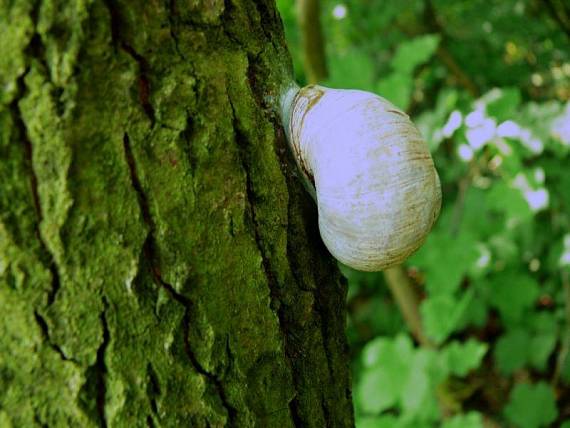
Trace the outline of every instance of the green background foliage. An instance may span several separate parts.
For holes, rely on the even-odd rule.
[[[441,216],[424,246],[406,262],[406,271],[421,295],[420,310],[423,328],[434,346],[422,347],[415,343],[380,274],[365,274],[341,267],[349,282],[349,336],[352,354],[355,410],[358,428],[409,427],[442,427],[449,428],[570,426],[570,146],[570,7],[562,1],[500,0],[405,0],[399,1],[321,0],[321,16],[325,37],[329,77],[321,83],[329,87],[362,89],[380,94],[410,114],[429,144],[442,182],[443,204]],[[295,5],[290,0],[278,0],[299,83],[306,84]]]

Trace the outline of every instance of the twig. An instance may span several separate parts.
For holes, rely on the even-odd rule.
[[[317,83],[327,77],[327,71],[324,41],[320,19],[320,9],[319,0],[297,0],[298,14],[298,20],[301,34],[303,55],[304,59],[304,66],[309,83]]]
[[[395,301],[399,308],[409,329],[420,345],[428,348],[434,346],[426,336],[423,331],[419,307],[419,298],[410,279],[402,266],[397,266],[385,270],[383,273],[387,284]]]
[[[434,346],[425,335],[422,326],[419,308],[419,298],[403,267],[399,266],[384,271],[384,276],[394,298],[401,311],[408,326],[414,336],[423,347],[430,347]],[[480,93],[478,86],[460,66],[452,55],[442,43],[435,53],[461,86],[474,97],[478,97]],[[474,159],[470,164],[467,174],[460,182],[457,201],[454,208],[451,233],[456,234],[459,228],[465,201],[466,193],[477,170],[477,163]],[[429,31],[435,31],[439,33],[444,41],[448,39],[444,29],[440,24],[431,0],[426,0],[425,17],[430,27]]]
[[[474,81],[461,67],[454,57],[445,46],[445,43],[449,38],[442,24],[441,26],[436,10],[431,0],[425,0],[425,18],[430,28],[430,31],[435,31],[439,33],[442,39],[442,40],[436,52],[437,56],[456,79],[458,83],[466,89],[470,95],[476,98],[480,96],[481,92],[478,86]]]
[[[552,18],[557,22],[559,26],[566,35],[570,38],[570,17],[568,17],[564,4],[563,3],[561,9],[557,8],[552,0],[542,0],[542,2],[545,6]]]
[[[558,384],[563,369],[567,361],[568,355],[570,351],[570,276],[568,271],[563,271],[561,275],[562,282],[565,298],[564,300],[565,304],[565,323],[563,335],[561,341],[561,345],[556,362],[556,366],[552,378],[551,383],[554,387]]]
[[[444,42],[449,38],[443,26],[440,22],[432,0],[425,0],[425,17],[429,24],[432,30],[436,31],[442,36],[442,42],[436,52],[437,56],[454,76],[459,84],[471,95],[477,99],[481,94],[481,90],[472,78],[462,69],[453,56],[445,47]],[[458,194],[453,211],[452,223],[450,232],[453,236],[458,234],[464,209],[466,194],[477,172],[478,166],[477,158],[473,158],[469,164],[467,174],[459,181]],[[484,154],[486,160],[486,151]]]
[[[450,233],[452,237],[458,234],[460,227],[464,209],[466,194],[472,181],[472,179],[475,168],[472,163],[470,163],[467,174],[460,179],[458,186],[458,193],[453,210],[451,221]]]
[[[441,44],[436,51],[436,55],[454,76],[457,81],[469,94],[475,98],[480,97],[480,92],[478,87],[470,77],[466,74],[455,60],[452,54]]]
[[[453,210],[450,231],[451,236],[456,236],[459,232],[464,210],[466,195],[474,178],[480,173],[479,166],[480,163],[486,165],[489,158],[489,152],[484,148],[479,159],[475,157],[469,162],[467,173],[460,179],[458,186],[458,193]]]

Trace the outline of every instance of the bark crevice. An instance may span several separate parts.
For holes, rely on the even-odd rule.
[[[51,275],[51,287],[47,294],[47,307],[52,305],[61,286],[59,271],[55,256],[42,236],[40,226],[43,220],[43,216],[38,187],[38,178],[34,168],[33,155],[33,147],[23,115],[19,105],[21,100],[26,96],[27,90],[25,79],[31,70],[29,63],[29,58],[36,59],[46,73],[46,78],[49,82],[49,66],[45,58],[45,46],[37,29],[39,14],[39,2],[34,2],[30,15],[34,31],[27,45],[24,50],[28,64],[25,70],[16,80],[17,93],[9,107],[12,114],[13,121],[23,145],[30,178],[30,188],[37,220],[35,224],[35,233],[39,243],[45,264]],[[62,109],[58,101],[54,99],[58,111]],[[46,329],[46,336],[49,342],[49,335]],[[56,346],[50,342],[51,346]],[[46,328],[48,324],[44,323]]]
[[[150,71],[149,63],[143,56],[136,52],[136,50],[125,42],[121,43],[121,48],[137,63],[139,75],[138,77],[139,101],[147,117],[151,123],[151,127],[154,125],[156,120],[155,111],[150,101],[151,86],[149,77]]]
[[[210,384],[214,385],[217,394],[228,416],[228,422],[227,426],[231,428],[236,426],[237,416],[237,409],[230,403],[220,377],[213,373],[206,370],[197,359],[194,353],[189,339],[190,333],[190,318],[191,304],[188,302],[185,306],[185,311],[183,319],[184,349],[195,371],[206,378]],[[177,300],[174,294],[173,297]]]
[[[35,233],[39,243],[45,264],[51,275],[51,287],[47,294],[47,307],[52,305],[61,286],[60,277],[56,261],[55,256],[49,249],[49,247],[42,235],[40,227],[43,217],[38,187],[38,180],[33,163],[33,146],[29,136],[27,127],[23,119],[22,111],[19,106],[20,101],[26,96],[26,88],[25,79],[30,70],[29,66],[17,80],[17,95],[11,103],[9,107],[15,127],[18,131],[20,140],[23,145],[27,166],[29,170],[30,188],[34,209],[37,219],[35,223]]]
[[[173,40],[176,53],[179,55],[181,59],[185,61],[187,60],[185,56],[180,49],[178,35],[177,37],[176,33],[175,24],[176,26],[175,17],[177,16],[176,9],[176,5],[175,0],[167,0],[165,3],[165,9],[169,12],[168,15],[169,27],[170,35]]]
[[[96,364],[95,362],[96,374],[97,394],[95,398],[97,411],[102,428],[107,428],[107,423],[105,411],[106,399],[106,392],[107,388],[106,383],[107,372],[108,372],[105,362],[105,354],[110,341],[110,334],[106,314],[108,305],[106,299],[103,297],[103,304],[104,308],[100,315],[100,320],[102,328],[102,341],[96,353]]]
[[[110,18],[111,40],[116,49],[119,48],[132,58],[136,62],[138,69],[138,84],[139,102],[151,124],[151,128],[154,125],[156,120],[154,108],[150,101],[151,86],[149,77],[150,73],[150,66],[147,60],[122,38],[121,31],[121,20],[120,13],[113,0],[103,0],[109,12]]]
[[[253,232],[255,241],[262,260],[262,264],[269,289],[270,303],[270,307],[276,315],[278,320],[279,328],[283,336],[282,344],[286,360],[293,376],[294,395],[288,403],[288,407],[295,427],[301,427],[305,425],[299,409],[298,394],[298,385],[297,378],[294,374],[295,370],[295,366],[294,362],[296,353],[295,346],[291,344],[296,342],[294,333],[295,329],[294,327],[289,328],[290,322],[286,313],[286,306],[282,304],[282,294],[279,284],[273,271],[270,260],[265,251],[263,246],[263,242],[260,231],[261,227],[257,219],[255,209],[255,192],[251,177],[250,167],[248,159],[247,148],[249,144],[247,135],[242,132],[239,124],[234,106],[230,98],[233,117],[233,127],[237,145],[239,149],[240,159],[246,180],[246,194],[248,205],[249,214],[253,225]]]
[[[307,210],[288,153],[275,101],[290,63],[275,5],[265,0],[220,0],[185,3],[175,0],[129,3],[124,0],[105,0],[88,5],[34,0],[24,7],[7,6],[8,49],[17,61],[0,67],[17,86],[5,102],[7,131],[1,144],[11,158],[0,170],[10,192],[2,203],[6,225],[23,251],[6,256],[20,277],[8,276],[10,297],[6,325],[13,329],[4,338],[11,370],[19,376],[12,384],[15,398],[25,405],[7,409],[8,417],[20,426],[156,426],[188,423],[193,426],[350,426],[344,356],[337,355],[342,348],[342,292],[325,286],[320,295],[313,288],[335,281],[312,230],[313,211]],[[30,333],[35,343],[33,352],[25,353]],[[16,325],[20,309],[26,329]],[[34,378],[42,369],[51,375]],[[11,194],[23,199],[13,204]],[[9,358],[20,353],[21,361]]]
[[[125,132],[123,140],[124,151],[131,179],[132,187],[136,193],[143,219],[148,229],[147,236],[143,245],[143,253],[149,265],[152,278],[155,284],[165,290],[171,298],[180,304],[184,309],[184,314],[182,320],[182,325],[184,345],[184,349],[187,356],[195,371],[208,379],[208,382],[214,386],[221,402],[227,413],[230,427],[235,426],[237,410],[229,401],[222,382],[219,376],[206,370],[200,363],[193,352],[189,339],[190,333],[190,318],[193,305],[190,299],[177,291],[171,284],[165,281],[162,277],[158,261],[158,257],[154,235],[155,225],[150,212],[148,200],[140,182],[136,167],[136,162],[132,150],[128,134]]]
[[[60,356],[61,360],[79,365],[79,362],[70,357],[68,357],[58,344],[54,342],[51,338],[48,325],[46,321],[43,317],[38,311],[34,311],[34,318],[42,333],[43,338],[50,348]]]
[[[120,34],[120,20],[118,8],[116,6],[114,0],[103,0],[103,1],[109,12],[110,18],[111,42],[115,47],[116,49],[119,44]]]
[[[222,26],[222,30],[226,37],[233,43],[246,51],[246,47],[241,40],[233,34],[229,29],[229,22],[232,11],[235,8],[231,1],[232,0],[224,0],[224,7],[223,12],[220,17],[223,24]]]
[[[157,375],[150,362],[147,365],[147,374],[148,378],[147,389],[147,394],[149,401],[150,407],[153,415],[157,415],[158,413],[157,397],[161,396],[161,389],[159,381]],[[151,421],[148,423],[152,423],[152,415],[149,415],[146,421]]]
[[[299,409],[299,405],[297,397],[295,396],[289,403],[289,409],[292,419],[292,421],[295,427],[303,427],[304,425],[303,419],[301,417]]]
[[[241,165],[245,175],[246,183],[246,188],[247,210],[253,226],[253,233],[256,246],[262,259],[262,265],[268,285],[270,293],[270,306],[273,310],[278,312],[280,305],[278,291],[280,287],[272,269],[270,261],[263,247],[263,241],[259,230],[260,226],[255,211],[255,192],[251,177],[250,167],[248,159],[247,148],[249,144],[247,135],[242,132],[239,124],[234,106],[230,98],[229,101],[232,111],[232,121],[235,138],[238,148]],[[280,324],[281,320],[279,316]]]

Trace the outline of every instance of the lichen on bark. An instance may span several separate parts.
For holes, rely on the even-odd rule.
[[[294,165],[287,152],[275,104],[290,67],[279,18],[272,1],[232,0],[218,1],[18,0],[0,3],[0,225],[0,345],[0,426],[242,426],[352,426],[352,417],[344,324],[345,286],[318,237],[314,208],[295,177]]]

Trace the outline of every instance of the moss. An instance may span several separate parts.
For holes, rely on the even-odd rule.
[[[6,425],[91,426],[348,426],[352,425],[344,335],[344,288],[338,286],[338,274],[315,234],[314,212],[303,210],[308,201],[293,174],[294,165],[287,156],[275,104],[290,67],[279,19],[271,2],[234,1],[206,3],[198,2],[98,2],[42,0],[32,9],[22,0],[0,10],[0,18],[8,30],[0,36],[10,50],[9,58],[0,63],[0,77],[6,89],[0,96],[0,179],[0,310],[11,315],[0,321],[6,334],[0,340],[0,422]]]
[[[0,5],[0,28],[2,28],[0,35],[0,44],[3,53],[0,57],[0,96],[0,104],[7,107],[18,95],[18,78],[25,72],[26,66],[26,57],[24,50],[31,40],[33,33],[33,23],[31,15],[32,7],[32,3],[27,1],[19,1],[15,2],[3,2]],[[2,129],[6,130],[9,128],[3,127]]]

